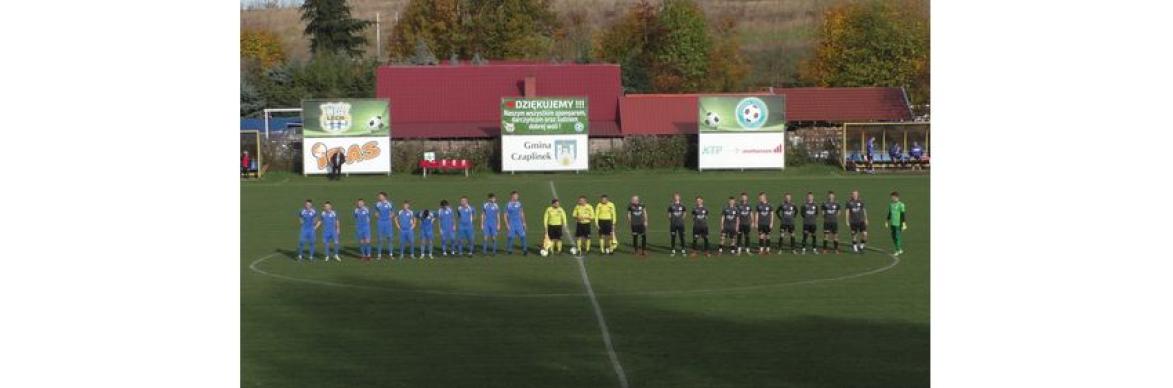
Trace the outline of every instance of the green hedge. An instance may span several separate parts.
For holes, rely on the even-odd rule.
[[[604,151],[593,152],[590,156],[590,169],[597,170],[636,169],[677,168],[688,167],[692,162],[692,154],[695,154],[694,146],[690,144],[690,138],[686,136],[632,136],[624,139],[624,143],[621,148]]]

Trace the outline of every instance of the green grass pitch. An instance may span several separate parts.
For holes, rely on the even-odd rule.
[[[263,181],[241,183],[241,380],[247,387],[619,387],[621,383],[576,260],[569,257],[507,256],[359,263],[349,211],[358,196],[372,204],[377,191],[387,191],[396,205],[409,198],[416,209],[467,195],[478,208],[487,192],[496,192],[502,204],[511,190],[520,190],[527,215],[531,250],[541,241],[541,213],[556,189],[569,213],[568,201],[584,193],[593,200],[605,192],[623,209],[629,196],[638,193],[651,210],[649,244],[654,254],[645,259],[631,256],[627,224],[619,224],[620,255],[586,257],[585,268],[612,343],[616,361],[630,387],[909,387],[929,385],[929,182],[928,175],[849,176],[822,169],[789,169],[784,172],[703,172],[682,171],[456,176],[355,176],[334,183],[318,177],[270,175]],[[696,258],[669,257],[665,209],[673,191],[681,192],[689,208],[698,193],[715,214],[730,194],[766,191],[775,205],[787,190],[799,201],[808,190],[821,202],[827,190],[834,190],[842,203],[852,189],[860,189],[871,216],[871,251],[862,255],[784,255]],[[341,214],[344,262],[298,264],[291,259],[297,248],[296,214],[305,198],[333,201]],[[882,219],[891,190],[899,190],[909,209],[909,228],[905,233],[905,253],[896,260]],[[845,224],[840,232],[841,249],[851,249]],[[711,241],[717,240],[714,218]]]

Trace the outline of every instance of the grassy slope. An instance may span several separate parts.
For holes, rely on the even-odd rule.
[[[703,194],[712,201],[734,192],[768,190],[776,201],[782,192],[862,189],[877,226],[889,190],[900,189],[911,210],[906,254],[900,265],[879,274],[836,282],[774,287],[768,285],[858,273],[885,266],[891,260],[881,254],[752,258],[674,259],[660,253],[644,261],[623,255],[587,262],[588,271],[609,325],[616,350],[632,386],[923,386],[928,384],[929,303],[929,178],[924,176],[828,176],[822,170],[792,169],[785,173],[742,173],[646,172],[570,175],[491,175],[472,177],[354,177],[340,184],[315,179],[270,177],[264,182],[242,184],[242,386],[617,386],[574,260],[507,257],[364,264],[347,259],[343,263],[296,265],[283,255],[296,248],[294,213],[304,197],[345,202],[386,189],[397,203],[406,197],[430,203],[468,193],[479,204],[485,192],[523,191],[533,246],[538,238],[541,207],[548,201],[550,180],[563,198],[606,191],[624,205],[628,194],[639,192],[654,210],[649,243],[657,250],[668,244],[662,210],[672,190]],[[279,253],[259,265],[264,271],[301,278],[321,280],[368,288],[328,287],[273,278],[250,271],[250,262],[275,252]],[[490,294],[561,294],[549,297],[482,297],[435,295],[434,290]],[[766,286],[744,291],[649,295],[645,292],[715,289],[732,286]],[[879,228],[873,227],[872,246],[889,251],[890,243]],[[343,224],[344,243],[353,252],[352,224]],[[618,234],[625,250],[630,237]]]

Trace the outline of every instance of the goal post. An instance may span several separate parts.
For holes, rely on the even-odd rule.
[[[845,170],[854,171],[882,169],[921,169],[928,168],[931,152],[930,144],[931,122],[887,122],[883,123],[843,123],[840,162]]]

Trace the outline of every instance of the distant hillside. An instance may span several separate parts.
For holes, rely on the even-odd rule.
[[[825,7],[850,0],[697,0],[711,17],[729,14],[738,20],[744,51],[751,64],[750,85],[762,86],[779,85],[794,82],[797,63],[810,53],[819,16]],[[281,39],[284,47],[290,58],[300,60],[308,57],[309,45],[302,33],[303,25],[294,1],[281,1],[279,6],[241,9],[241,28],[262,28],[275,32]],[[594,26],[602,26],[621,15],[634,0],[554,0],[556,12],[564,16],[572,9],[585,13]],[[396,13],[407,4],[408,0],[350,0],[354,17],[374,20],[377,11],[381,14],[384,43],[393,26]],[[368,53],[375,54],[375,32],[373,28],[366,31],[370,42]]]

